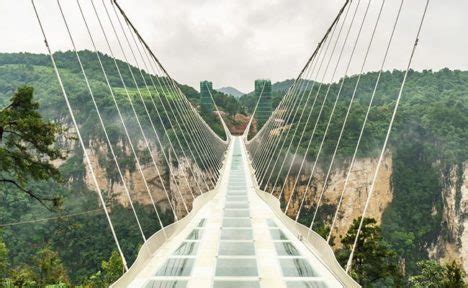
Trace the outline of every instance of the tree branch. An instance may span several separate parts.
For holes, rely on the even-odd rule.
[[[27,189],[23,187],[15,181],[10,179],[0,179],[0,182],[8,183],[11,184],[20,190],[28,195],[32,198],[36,200],[49,211],[54,211],[54,209],[50,207],[46,204],[46,201],[54,202],[58,199],[54,198],[43,198],[35,194],[30,190]]]

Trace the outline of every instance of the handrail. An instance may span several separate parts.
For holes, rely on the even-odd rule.
[[[329,246],[327,241],[314,231],[310,231],[309,228],[293,220],[282,211],[279,200],[271,194],[264,191],[259,188],[254,171],[254,169],[251,164],[252,162],[248,153],[246,153],[248,164],[248,168],[252,178],[255,179],[254,184],[254,188],[257,194],[272,210],[277,217],[293,235],[308,235],[301,240],[312,253],[319,256],[319,258],[323,265],[327,267],[332,274],[346,287],[362,287],[353,278],[346,273],[344,268],[339,264],[331,247]],[[244,148],[247,152],[244,141]]]
[[[163,232],[162,229],[158,231],[149,238],[147,240],[141,247],[136,259],[126,273],[125,273],[114,283],[109,287],[116,288],[124,288],[129,286],[136,276],[144,268],[146,263],[156,251],[160,249],[164,243],[168,241],[175,235],[182,231],[186,226],[194,217],[217,193],[223,180],[220,178],[214,189],[200,195],[194,199],[191,211],[186,216],[171,224],[165,227]],[[225,173],[229,163],[227,163],[228,157],[225,156],[222,167],[220,170],[221,175]],[[228,152],[232,150],[233,142],[231,142],[227,150]],[[228,153],[224,154],[228,155]]]

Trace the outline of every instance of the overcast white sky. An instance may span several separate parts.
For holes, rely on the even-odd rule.
[[[252,91],[254,79],[265,78],[277,81],[296,77],[341,6],[345,0],[172,0],[120,0],[121,4],[168,71],[178,81],[198,88],[198,82],[205,79],[213,81],[214,87],[233,86],[244,92]],[[432,0],[414,64],[415,69],[429,68],[438,69],[444,67],[468,69],[468,0]],[[30,0],[0,0],[0,52],[26,51],[46,53],[32,9]],[[403,13],[387,68],[402,68],[407,60],[414,36],[417,23],[425,0],[406,0]],[[71,48],[59,17],[56,0],[36,0],[40,13],[45,19],[45,25],[50,37],[50,44],[54,50],[65,50]],[[382,20],[382,29],[377,32],[376,47],[383,47],[400,0],[387,0],[387,8]],[[77,23],[72,29],[77,36],[80,48],[90,48],[83,27]],[[365,35],[370,34],[371,23],[375,19],[381,0],[371,0],[372,3]],[[69,18],[79,17],[75,0],[62,0]],[[375,59],[370,59],[366,70],[377,70],[379,57],[376,52]],[[367,40],[364,36],[357,56],[362,55]],[[357,60],[350,71],[355,72],[359,66]],[[89,0],[81,0],[84,6],[89,6]]]

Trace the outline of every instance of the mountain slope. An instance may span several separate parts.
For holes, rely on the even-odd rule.
[[[237,98],[239,98],[245,94],[246,93],[244,93],[233,87],[222,87],[224,88],[215,89],[218,91],[228,95],[233,96]]]

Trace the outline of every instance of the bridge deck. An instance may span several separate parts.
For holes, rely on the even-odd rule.
[[[220,288],[260,287],[264,288],[323,287],[343,287],[316,256],[275,217],[271,209],[255,192],[248,171],[245,148],[238,137],[234,143],[227,160],[228,169],[223,177],[218,194],[202,208],[182,231],[174,236],[157,251],[130,285],[132,287],[158,288],[162,287],[181,288],[207,287]]]

